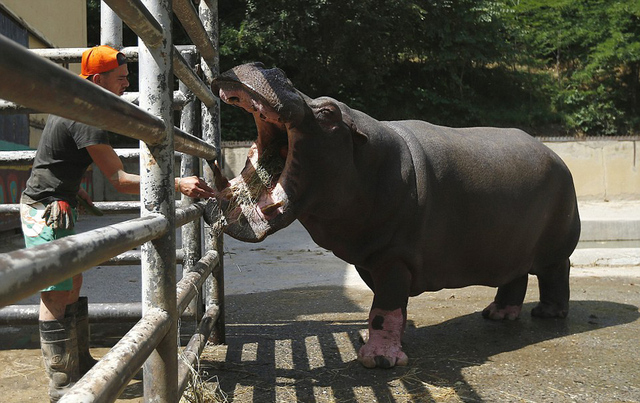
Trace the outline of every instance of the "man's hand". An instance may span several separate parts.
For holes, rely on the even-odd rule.
[[[105,214],[95,206],[91,198],[85,190],[81,188],[76,196],[78,202],[78,206],[81,213],[82,212],[98,216],[102,216]]]
[[[72,229],[74,226],[73,214],[71,206],[65,201],[56,200],[48,204],[43,213],[43,218],[48,226],[54,229]]]
[[[185,195],[189,197],[196,198],[204,198],[202,199],[210,198],[215,196],[214,191],[203,179],[196,176],[190,176],[192,177],[176,178],[176,187],[178,191]]]

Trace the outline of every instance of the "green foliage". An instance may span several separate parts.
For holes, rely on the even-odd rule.
[[[562,122],[568,131],[594,135],[607,135],[624,134],[640,130],[640,110],[637,99],[640,88],[638,84],[640,65],[640,2],[633,0],[610,1],[606,0],[559,1],[551,0],[521,0],[515,8],[517,20],[520,24],[521,43],[518,49],[528,57],[521,60],[522,64],[532,65],[537,61],[537,66],[553,72],[555,80],[548,82],[548,90],[553,108],[562,118]]]
[[[440,1],[430,0],[246,0],[220,3],[222,70],[244,62],[259,60],[268,65],[282,68],[298,88],[310,96],[332,96],[379,119],[401,119],[416,118],[453,126],[474,125],[518,126],[542,133],[547,126],[562,126],[564,132],[602,135],[623,134],[640,130],[638,97],[640,66],[640,3],[636,0],[457,0]],[[225,137],[250,138],[255,137],[250,121],[236,122],[237,115],[232,115],[233,122],[223,121]]]
[[[221,71],[255,60],[283,69],[297,88],[312,97],[331,96],[380,120],[420,119],[451,126],[486,125],[523,127],[534,133],[549,134],[548,127],[559,128],[562,134],[610,135],[636,133],[640,130],[640,0],[238,0],[219,2]],[[224,140],[255,139],[255,126],[249,114],[223,104],[222,123]],[[179,23],[174,23],[175,43],[188,43]],[[88,15],[98,9],[99,0],[88,0]],[[98,17],[89,16],[90,32],[97,32]],[[135,35],[125,31],[125,45],[135,45]],[[88,42],[94,45],[100,39],[94,35]]]

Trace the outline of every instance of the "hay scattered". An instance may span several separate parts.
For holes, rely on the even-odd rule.
[[[185,391],[180,400],[180,403],[224,403],[228,402],[228,397],[226,393],[220,389],[217,375],[205,380],[201,377],[199,368],[200,366],[200,361],[198,357],[197,363],[198,369],[194,368],[191,364],[189,367],[191,374],[189,383]],[[181,353],[179,358],[186,363],[190,361]]]
[[[237,219],[237,217],[233,217],[233,214],[239,207],[243,212],[252,210],[258,201],[260,195],[267,191],[272,191],[274,178],[283,172],[285,163],[284,159],[279,156],[280,147],[273,143],[264,149],[259,158],[253,172],[247,176],[243,176],[243,180],[238,181],[234,181],[229,190],[231,194],[231,198],[224,208],[218,222],[213,225],[214,231],[222,231],[226,225],[231,224],[227,220],[228,218]]]

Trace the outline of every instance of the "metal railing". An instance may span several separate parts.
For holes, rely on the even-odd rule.
[[[219,100],[212,94],[208,84],[218,71],[217,34],[217,0],[200,0],[197,10],[189,0],[104,0],[101,11],[101,42],[122,48],[122,21],[139,36],[139,46],[121,49],[130,59],[139,61],[140,92],[117,97],[55,64],[79,62],[84,49],[55,49],[29,50],[0,35],[0,76],[0,113],[51,113],[140,140],[141,202],[100,202],[95,204],[111,213],[138,209],[141,217],[64,238],[36,247],[0,254],[0,307],[4,307],[55,283],[107,261],[117,264],[140,262],[142,275],[142,301],[138,307],[91,306],[90,311],[106,321],[141,316],[135,326],[62,398],[61,402],[114,402],[142,365],[145,401],[178,401],[187,385],[193,366],[208,340],[224,342],[222,238],[200,223],[205,204],[183,196],[177,208],[173,186],[175,151],[183,152],[180,169],[181,176],[203,175],[209,184],[214,182],[209,163],[218,157],[220,146],[219,119]],[[200,319],[200,324],[184,350],[187,360],[178,361],[178,318],[186,311]],[[1,310],[5,323],[25,323],[38,317],[34,307],[10,306]],[[195,46],[173,47],[171,33],[172,12],[178,17]],[[32,164],[33,151],[0,152],[0,164]],[[176,238],[172,233],[177,226],[182,229],[182,249],[176,252]],[[17,205],[0,205],[0,213],[18,213]],[[172,115],[175,109],[181,109],[180,128],[174,127]],[[175,269],[178,260],[183,266],[182,279],[177,283]],[[180,81],[179,91],[172,89],[172,71]],[[202,78],[192,67],[200,63]],[[130,250],[141,245],[141,252]],[[118,149],[119,154],[132,153]]]

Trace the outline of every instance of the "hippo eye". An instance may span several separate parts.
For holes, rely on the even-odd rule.
[[[333,110],[332,109],[327,107],[328,108],[323,108],[319,110],[319,114],[323,115],[324,116],[331,116],[333,114]]]

